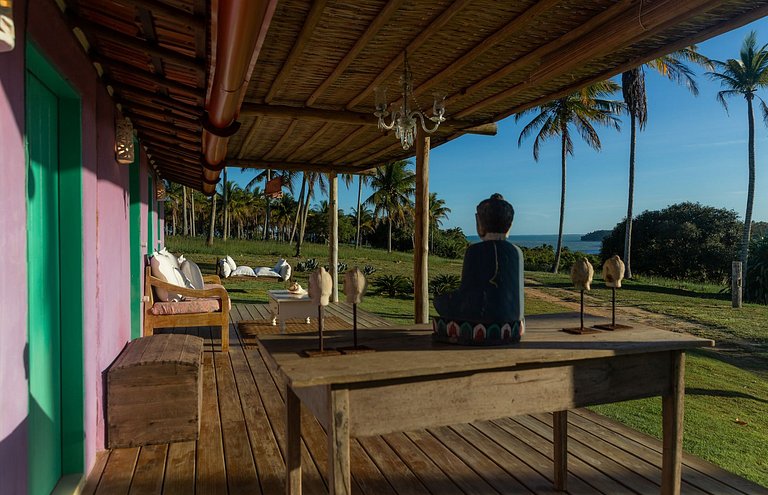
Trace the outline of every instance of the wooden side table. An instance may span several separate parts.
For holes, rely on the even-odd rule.
[[[307,292],[300,294],[294,294],[286,290],[268,290],[269,300],[269,306],[272,317],[272,325],[276,325],[279,320],[281,334],[285,334],[285,320],[293,318],[306,318],[306,324],[310,323],[310,317],[317,314],[317,307],[312,302]]]

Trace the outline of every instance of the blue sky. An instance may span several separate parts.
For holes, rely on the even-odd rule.
[[[686,201],[733,209],[743,218],[746,204],[747,173],[747,130],[746,103],[742,97],[729,100],[729,115],[715,99],[720,84],[709,80],[697,69],[700,94],[695,98],[685,89],[651,71],[646,72],[649,120],[645,131],[638,134],[634,214]],[[497,136],[464,136],[434,149],[430,158],[430,191],[438,194],[452,211],[444,227],[461,227],[468,236],[474,234],[474,208],[477,203],[494,192],[501,192],[517,210],[512,234],[551,234],[557,232],[560,194],[560,140],[549,141],[542,148],[539,163],[532,159],[532,138],[518,148],[517,141],[521,128],[529,119],[518,124],[509,118],[500,122]],[[569,157],[565,222],[565,233],[583,233],[597,229],[610,229],[626,215],[629,141],[628,121],[625,117],[621,133],[606,128],[598,130],[603,144],[601,152],[596,152],[577,140],[574,156]],[[768,22],[768,17],[700,44],[698,51],[714,59],[736,58],[743,39],[750,30],[756,30],[760,44],[768,43]],[[768,220],[768,130],[756,110],[756,191],[753,219]],[[356,206],[356,185],[349,190],[340,187],[339,204],[347,213]],[[230,179],[245,184],[255,173],[230,169]],[[768,99],[768,90],[760,95]],[[364,198],[371,193],[363,189]]]

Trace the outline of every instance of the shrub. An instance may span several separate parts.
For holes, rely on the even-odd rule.
[[[435,295],[440,295],[457,290],[460,285],[460,276],[452,274],[441,274],[432,278],[429,283],[429,291]]]
[[[658,211],[645,211],[634,220],[631,259],[632,272],[678,279],[703,280],[721,283],[728,279],[732,260],[737,259],[737,251],[741,235],[742,224],[734,211],[704,206],[698,203],[687,202],[673,205]],[[601,255],[603,260],[615,254],[623,255],[625,232],[625,222],[621,221],[603,241]]]
[[[768,236],[754,240],[751,244],[745,280],[745,291],[744,296],[745,300],[762,304],[768,304]]]
[[[554,247],[546,244],[539,247],[531,248],[522,247],[524,258],[524,269],[528,271],[550,271],[554,263]],[[569,271],[574,262],[583,257],[587,258],[598,272],[602,263],[599,256],[570,250],[566,247],[561,249],[560,271],[564,273]]]
[[[362,271],[364,275],[369,276],[375,272],[376,270],[376,268],[371,265],[365,265]]]
[[[432,238],[431,240],[432,246],[431,245],[432,254],[446,258],[455,259],[459,259],[463,258],[467,248],[470,244],[460,227],[446,230],[435,229],[431,234]]]
[[[298,272],[313,271],[320,265],[315,258],[311,258],[302,262],[297,263],[295,270]]]
[[[404,276],[400,275],[382,275],[373,280],[373,286],[377,291],[390,297],[395,297],[398,295],[409,295],[413,293],[413,284],[411,280]]]

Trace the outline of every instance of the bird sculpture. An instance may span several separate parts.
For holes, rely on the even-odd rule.
[[[324,325],[324,307],[329,304],[333,286],[333,278],[322,266],[309,275],[309,296],[312,302],[318,305],[318,320],[319,350],[305,350],[304,355],[311,357],[331,355],[338,355],[338,351],[330,349],[324,349],[323,335]]]
[[[352,304],[353,314],[353,347],[349,348],[341,348],[342,352],[347,353],[369,352],[374,350],[366,346],[358,346],[357,323],[357,305],[361,303],[367,287],[367,283],[364,273],[357,267],[348,270],[345,274],[344,285],[344,292],[346,296],[346,302]]]
[[[571,279],[576,289],[581,291],[586,290],[591,290],[591,283],[593,279],[594,271],[593,267],[586,257],[584,257],[574,263],[571,269]]]
[[[602,275],[607,287],[614,288],[621,288],[621,282],[624,277],[625,265],[618,255],[615,255],[604,262],[602,269]]]

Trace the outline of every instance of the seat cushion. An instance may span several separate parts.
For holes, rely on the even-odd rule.
[[[204,285],[204,289],[219,288],[225,288],[224,286],[220,284],[207,283],[205,284]],[[229,301],[229,305],[228,310],[232,311],[231,310],[231,298]]]
[[[207,313],[219,312],[221,308],[221,301],[217,298],[195,298],[177,302],[157,302],[152,306],[151,311],[153,315],[175,315],[184,314]]]

